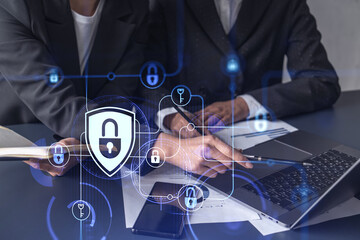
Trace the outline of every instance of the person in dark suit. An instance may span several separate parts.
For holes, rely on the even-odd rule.
[[[111,78],[97,77],[106,75],[111,72],[118,75],[122,74],[138,76],[144,60],[144,51],[147,41],[147,16],[149,4],[147,0],[0,0],[0,125],[36,122],[41,122],[62,137],[73,136],[79,138],[84,129],[84,108],[87,100],[106,95],[116,95],[126,97],[144,97],[138,77],[134,78],[125,77],[111,81]],[[168,162],[198,174],[214,177],[219,173],[224,173],[233,160],[248,168],[252,166],[239,151],[233,149],[215,137],[196,138],[178,144],[190,155],[191,164],[186,166],[182,157],[177,155],[178,145],[170,145],[166,142],[176,142],[180,139],[160,132],[155,137],[154,147],[160,147],[169,158]],[[78,162],[74,159],[62,169],[51,166],[47,160],[41,161],[32,159],[26,162],[36,168],[47,171],[54,176],[63,174]],[[47,78],[55,70],[63,73],[67,78],[55,86],[49,85]],[[60,141],[66,145],[79,144],[78,139],[67,138]],[[98,104],[89,101],[87,110],[102,107]],[[204,161],[205,152],[207,157],[214,155],[213,159],[218,161]],[[81,123],[72,133],[72,128],[75,120]],[[86,85],[84,78],[78,78],[82,75],[91,75]],[[161,152],[160,158],[165,161],[165,157]]]
[[[143,62],[143,51],[147,43],[147,30],[148,0],[93,0],[89,1],[67,0],[29,0],[7,1],[0,1],[0,125],[41,122],[62,137],[69,137],[76,116],[85,105],[87,96],[90,100],[100,96],[109,95],[132,96],[139,90],[139,82],[137,78],[125,78],[110,80],[105,77],[88,79],[88,86],[86,90],[85,79],[78,76],[91,75],[106,75],[111,72],[118,74],[138,74]],[[49,86],[47,78],[53,69],[61,69],[62,75],[69,76],[56,86]],[[80,126],[72,136],[79,136],[85,129]],[[88,110],[96,108],[97,104],[88,104]]]
[[[270,115],[273,119],[313,111],[331,106],[339,97],[340,89],[337,76],[321,42],[321,35],[318,30],[314,19],[305,0],[182,0],[150,0],[151,32],[150,57],[162,63],[170,74],[180,69],[179,74],[166,82],[168,91],[178,84],[188,85],[193,95],[202,95],[205,103],[204,116],[205,124],[223,124],[227,125],[232,123],[232,113],[234,113],[234,122],[264,114]],[[163,109],[161,116],[167,116],[159,120],[160,124],[176,132],[188,123],[172,109]],[[288,60],[287,66],[292,82],[281,84],[283,65],[285,55]],[[228,67],[231,61],[235,62],[235,68]],[[198,120],[202,118],[201,112],[197,112]],[[191,118],[193,114],[187,113]]]

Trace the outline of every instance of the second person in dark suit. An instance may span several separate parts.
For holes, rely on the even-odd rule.
[[[255,117],[257,113],[265,112],[276,118],[313,111],[330,106],[336,101],[340,93],[337,75],[327,57],[326,51],[321,43],[321,35],[317,28],[315,18],[311,15],[306,0],[167,0],[151,0],[151,57],[163,63],[169,73],[175,72],[182,67],[178,75],[166,81],[168,92],[176,85],[181,84],[187,85],[191,90],[193,94],[201,95],[204,99],[205,104],[204,115],[206,124],[215,119],[214,124],[231,124],[233,112],[235,122],[250,117]],[[161,116],[168,116],[159,120],[168,128],[176,132],[187,123],[181,116],[168,109],[163,109]],[[285,55],[288,59],[287,67],[291,77],[291,82],[283,84],[281,80]],[[239,71],[234,74],[227,73],[226,64],[233,58],[239,63]]]

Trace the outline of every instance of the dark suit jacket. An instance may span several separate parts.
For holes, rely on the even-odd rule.
[[[65,79],[60,86],[54,88],[47,85],[47,81],[42,78],[54,66],[60,67],[65,75],[80,75],[80,70],[76,38],[72,15],[68,0],[0,0],[0,125],[34,122],[40,121],[62,137],[70,136],[75,117],[84,108],[86,100],[85,79]],[[103,10],[96,38],[88,63],[88,75],[106,75],[110,72],[117,74],[138,74],[143,60],[143,51],[147,42],[147,28],[148,0],[107,0]],[[92,99],[99,96],[108,95],[135,96],[139,86],[139,78],[120,78],[110,81],[106,78],[96,78],[88,80],[88,98]],[[85,130],[82,125],[71,135],[76,136]],[[99,106],[96,104],[89,104],[89,110]],[[84,123],[82,113],[78,122]]]
[[[162,62],[170,74],[176,71],[179,65],[179,60],[183,59],[183,66],[181,72],[172,79],[168,78],[165,86],[170,90],[179,83],[189,86],[193,94],[198,94],[203,96],[206,105],[219,101],[228,100],[232,97],[229,89],[230,77],[224,74],[223,67],[228,55],[235,54],[240,60],[243,72],[235,77],[237,95],[247,93],[251,95],[278,117],[312,111],[332,105],[337,99],[340,93],[340,89],[337,76],[320,41],[322,37],[317,29],[315,18],[310,14],[306,0],[244,0],[235,25],[228,36],[224,32],[213,0],[151,0],[150,14],[151,18],[151,42],[150,57]],[[288,69],[291,74],[292,82],[281,84],[284,56],[288,56]]]

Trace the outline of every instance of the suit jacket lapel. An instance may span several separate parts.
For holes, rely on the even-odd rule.
[[[88,74],[98,74],[105,75],[110,72],[114,71],[126,49],[130,38],[135,28],[135,24],[132,24],[125,22],[126,17],[130,15],[132,11],[129,0],[106,0],[98,28],[97,34],[88,62]]]
[[[200,24],[204,30],[217,47],[225,54],[229,54],[232,50],[230,43],[226,34],[225,33],[213,0],[187,0],[187,3],[193,12],[193,13],[198,20]]]
[[[65,74],[76,75],[80,74],[80,70],[78,52],[75,29],[70,6],[69,1],[65,0],[43,0],[44,11],[45,19],[45,26],[47,31],[47,35],[49,39],[49,48],[56,62],[62,69]]]
[[[249,37],[256,28],[271,0],[243,0],[243,2],[236,22],[231,30],[229,34],[229,38],[233,46],[237,49],[241,47]]]

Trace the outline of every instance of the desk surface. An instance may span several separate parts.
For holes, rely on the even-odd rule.
[[[72,216],[67,206],[79,197],[79,167],[75,168],[63,177],[52,179],[38,171],[31,170],[30,167],[20,162],[2,162],[0,170],[0,239],[51,239],[49,226],[58,239],[79,239],[80,225]],[[220,224],[201,224],[191,226],[198,239],[290,239],[312,239],[316,240],[343,239],[358,239],[360,235],[360,215],[336,220],[320,224],[304,229],[286,232],[264,237],[247,222]],[[360,143],[359,139],[360,133],[360,91],[343,93],[339,100],[332,109],[328,109],[314,113],[283,119],[298,128],[324,136],[350,146],[360,149]],[[93,198],[94,209],[96,209],[96,217],[94,226],[83,224],[83,239],[101,239],[104,235],[109,239],[143,239],[147,237],[134,235],[125,226],[121,181],[107,181],[96,178],[84,172],[84,181],[98,188],[108,198],[112,213],[111,218],[107,203],[100,191],[88,186],[84,186],[84,191]],[[44,141],[48,144],[53,143],[52,134],[48,129],[41,125],[31,124],[27,125],[11,126],[14,130],[34,141]],[[192,238],[188,226],[182,238]],[[157,239],[152,237],[148,239]]]

